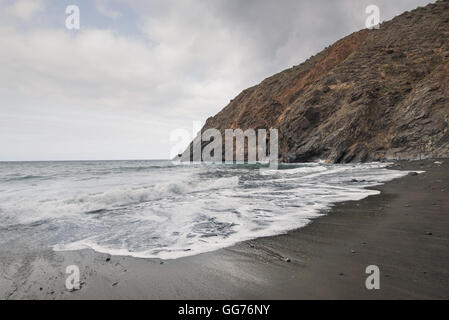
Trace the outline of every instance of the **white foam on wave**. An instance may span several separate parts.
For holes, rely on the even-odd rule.
[[[44,195],[38,194],[27,194],[19,203],[14,196],[9,200],[3,201],[0,205],[0,212],[14,217],[17,223],[27,224],[46,219],[50,219],[68,217],[79,214],[89,213],[101,210],[113,209],[118,207],[129,206],[155,200],[168,199],[185,194],[198,192],[215,189],[232,188],[238,184],[238,177],[221,178],[211,181],[196,181],[184,176],[184,180],[175,182],[161,182],[153,184],[150,182],[147,184],[135,186],[118,186],[114,184],[104,191],[97,191],[85,194],[67,194],[61,193]]]
[[[277,170],[278,173],[283,174],[291,175],[292,174],[309,174],[328,171],[328,169],[326,167],[322,166],[306,166],[308,167],[303,167],[291,169],[281,170]]]
[[[25,229],[11,230],[18,233],[33,229],[33,236],[58,250],[77,250],[89,248],[99,252],[143,258],[172,259],[211,251],[230,246],[241,241],[284,233],[304,226],[325,213],[334,203],[351,200],[359,200],[380,192],[368,188],[402,176],[409,173],[385,169],[386,164],[375,163],[358,165],[331,165],[324,163],[290,165],[268,172],[245,166],[184,166],[133,171],[128,168],[125,173],[120,171],[102,176],[97,180],[89,180],[87,173],[75,179],[64,177],[43,182],[37,187],[41,192],[18,185],[9,194],[0,196],[0,223],[22,223]],[[29,224],[39,221],[38,227],[29,228]]]

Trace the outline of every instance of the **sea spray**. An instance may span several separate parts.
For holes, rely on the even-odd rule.
[[[0,163],[0,220],[0,244],[19,238],[30,238],[37,245],[51,247],[57,250],[77,250],[87,248],[114,255],[127,255],[136,257],[170,259],[202,253],[229,246],[241,241],[284,233],[290,230],[303,227],[327,211],[334,203],[351,200],[358,200],[380,192],[369,188],[402,176],[408,173],[386,169],[387,164],[381,163],[334,165],[323,163],[291,164],[280,164],[278,170],[259,170],[261,165],[227,164],[190,164],[173,166],[170,161],[100,161],[86,162]]]

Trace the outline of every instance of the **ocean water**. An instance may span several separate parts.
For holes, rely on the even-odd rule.
[[[388,170],[385,164],[378,163],[335,165],[320,163],[280,165],[278,170],[259,170],[261,165],[192,164],[176,165],[168,161],[86,161],[82,162],[32,162],[0,163],[0,247],[12,246],[15,241],[25,241],[35,246],[48,247],[57,250],[77,250],[87,248],[114,255],[126,255],[138,257],[170,259],[207,252],[232,245],[240,241],[284,233],[290,230],[302,227],[321,215],[326,214],[331,206],[337,202],[361,199],[379,192],[368,188],[407,174],[407,172]]]

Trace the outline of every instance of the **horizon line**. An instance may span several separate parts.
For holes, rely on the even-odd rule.
[[[47,160],[0,160],[0,163],[15,162],[84,162],[91,161],[89,162],[98,161],[170,161],[170,159],[164,159],[156,158],[154,159],[77,159]]]

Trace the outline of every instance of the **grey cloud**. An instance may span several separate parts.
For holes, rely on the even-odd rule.
[[[100,14],[117,18],[120,14],[114,4],[119,3],[133,9],[137,17],[137,21],[125,21],[122,15],[116,20],[116,30],[104,30],[84,27],[76,34],[60,27],[44,28],[38,25],[23,29],[17,27],[15,21],[22,18],[4,12],[0,13],[0,92],[4,98],[0,106],[0,116],[4,124],[0,131],[0,158],[14,158],[14,154],[23,154],[22,158],[44,157],[55,153],[55,145],[64,145],[58,137],[63,136],[71,144],[69,158],[79,150],[80,157],[103,157],[125,158],[137,156],[162,157],[169,154],[167,145],[169,130],[179,127],[188,127],[192,120],[203,120],[221,109],[240,91],[259,82],[269,75],[303,61],[345,35],[364,27],[366,4],[377,4],[381,9],[381,19],[387,20],[404,11],[430,2],[426,0],[367,1],[351,0],[334,1],[262,0],[230,0],[138,1],[113,0],[101,3]],[[139,25],[142,33],[130,36],[119,35],[120,23]],[[27,6],[32,14],[47,14],[44,9]],[[54,118],[39,117],[43,111],[56,110]],[[134,117],[147,119],[141,122],[123,121]],[[92,121],[105,113],[104,121]],[[32,147],[38,138],[39,150]],[[103,135],[95,136],[95,128]],[[144,138],[136,138],[136,131]],[[121,143],[111,144],[112,139]],[[121,138],[116,137],[119,128]],[[126,146],[132,145],[134,152]],[[30,13],[23,13],[27,19]],[[66,126],[56,125],[58,121]],[[0,0],[0,4],[10,3]],[[86,125],[91,129],[83,130]]]

